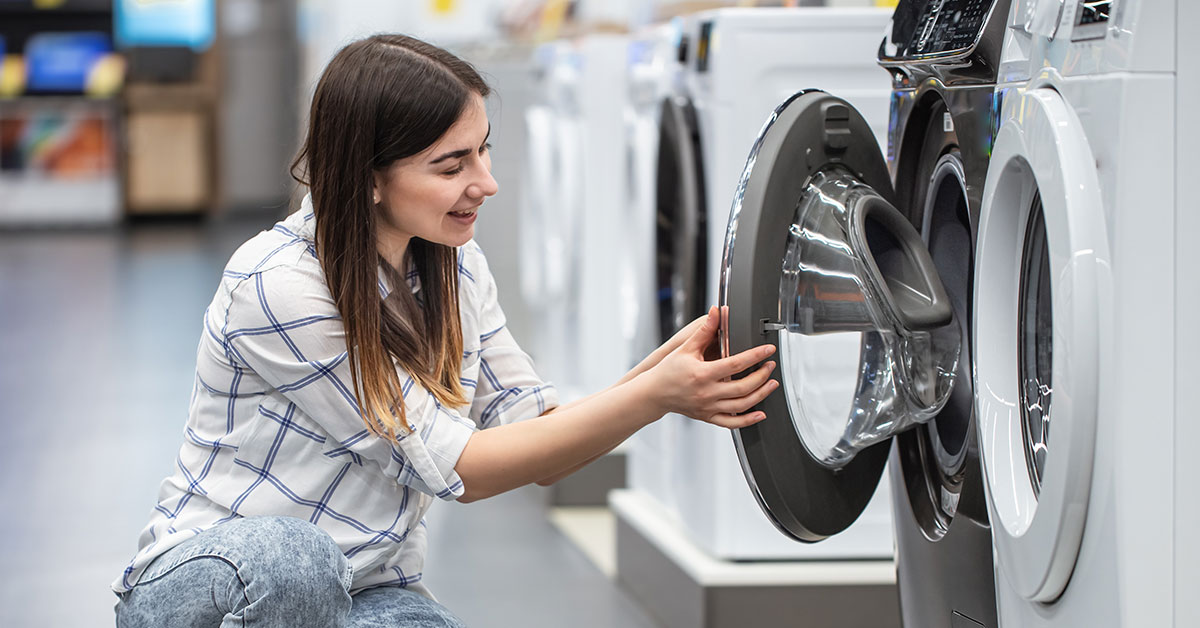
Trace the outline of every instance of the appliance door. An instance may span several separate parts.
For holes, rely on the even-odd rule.
[[[1096,433],[1100,339],[1112,336],[1104,317],[1110,297],[1110,259],[1096,163],[1077,116],[1056,91],[1047,87],[1008,95],[987,176],[977,244],[975,331],[977,415],[998,569],[1023,598],[1040,602],[1054,601],[1064,590],[1077,560],[1087,513]]]
[[[719,293],[722,312],[721,349],[726,356],[766,342],[778,347],[780,390],[758,406],[767,419],[733,433],[743,470],[761,506],[780,530],[801,541],[816,542],[844,530],[857,519],[874,492],[885,465],[891,436],[933,418],[951,396],[961,348],[961,327],[920,234],[894,206],[887,168],[871,130],[861,115],[847,102],[822,91],[801,91],[776,109],[755,143],[736,192],[726,235]]]
[[[695,108],[689,100],[676,97],[664,99],[661,107],[657,170],[655,236],[656,250],[655,275],[656,279],[660,342],[670,337],[679,329],[704,313],[707,262],[706,255],[706,201],[699,132]]]

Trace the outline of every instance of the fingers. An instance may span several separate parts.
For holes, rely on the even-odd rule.
[[[720,377],[728,377],[741,372],[749,368],[773,354],[775,350],[774,344],[755,347],[729,357],[711,362]]]
[[[684,342],[684,346],[701,353],[714,340],[719,324],[719,318],[717,312],[717,308],[714,306],[709,309],[702,325]]]
[[[770,376],[776,365],[775,361],[770,361],[765,363],[753,372],[745,377],[728,383],[726,388],[722,392],[722,397],[741,397],[749,394],[764,384]]]
[[[765,419],[765,413],[760,411],[742,415],[730,414],[724,413],[715,415],[706,420],[706,422],[723,427],[733,429],[737,429],[749,426]]]
[[[695,334],[707,322],[708,316],[707,314],[692,321],[678,331],[667,341],[666,345],[672,350],[680,346]]]
[[[714,404],[714,408],[719,412],[735,414],[744,412],[762,402],[768,395],[779,387],[779,382],[776,380],[769,380],[764,384],[756,388],[749,393],[740,397],[723,399]]]

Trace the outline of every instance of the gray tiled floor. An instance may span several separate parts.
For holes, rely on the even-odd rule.
[[[112,626],[110,582],[129,559],[153,503],[157,485],[172,465],[185,417],[201,317],[225,260],[241,241],[271,221],[265,218],[195,224],[143,225],[133,229],[92,232],[0,232],[0,480],[0,626]],[[432,536],[427,577],[432,590],[472,626],[653,627],[644,613],[544,519],[542,493],[535,486],[472,505],[436,504],[429,518]]]

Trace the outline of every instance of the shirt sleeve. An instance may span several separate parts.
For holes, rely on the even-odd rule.
[[[480,360],[478,383],[470,411],[470,416],[480,428],[487,428],[540,416],[549,410],[558,406],[558,394],[553,384],[544,381],[536,373],[531,359],[519,346],[506,326],[506,319],[498,300],[495,280],[478,245],[472,242],[465,247],[463,263],[471,266],[470,275],[474,283],[475,304],[478,309]]]
[[[285,267],[266,270],[247,277],[232,290],[223,333],[229,358],[254,372],[320,425],[335,441],[333,454],[348,451],[353,455],[377,463],[385,474],[399,482],[443,499],[455,499],[463,494],[463,484],[454,468],[475,426],[470,420],[441,404],[402,369],[399,373],[410,434],[398,435],[398,446],[368,431],[358,408],[350,377],[343,324],[322,277],[313,276],[321,271]]]

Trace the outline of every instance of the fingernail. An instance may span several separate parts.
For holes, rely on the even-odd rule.
[[[773,371],[776,367],[776,363],[773,361],[767,363],[768,365],[768,369],[769,371]]]

